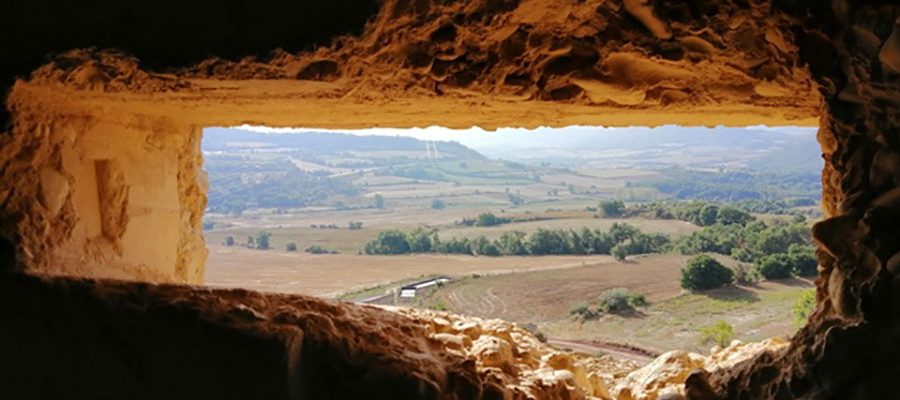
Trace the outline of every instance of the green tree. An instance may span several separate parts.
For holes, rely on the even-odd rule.
[[[599,209],[603,217],[612,218],[621,216],[625,210],[625,204],[620,200],[604,200],[599,203]]]
[[[385,208],[385,202],[383,196],[380,194],[376,194],[374,195],[373,204],[374,208],[381,209]]]
[[[626,258],[628,255],[628,246],[624,243],[620,243],[614,246],[613,246],[610,252],[616,260],[621,262],[626,260]]]
[[[508,196],[509,202],[510,200],[511,205],[515,206],[519,206],[524,204],[525,203],[524,199],[521,195],[509,193]]]
[[[790,255],[785,253],[779,253],[763,257],[757,264],[756,268],[760,275],[769,280],[787,279],[791,277],[793,273],[793,261],[794,261]]]
[[[698,225],[703,226],[709,226],[715,224],[718,217],[719,211],[718,206],[711,204],[707,204],[701,208],[698,218]]]
[[[691,258],[681,271],[681,287],[691,291],[702,291],[722,287],[732,282],[733,278],[733,272],[713,258],[707,255],[702,255]]]
[[[376,254],[389,255],[410,253],[410,249],[406,234],[399,230],[393,229],[380,232],[377,238],[367,243],[364,248],[365,254]]]
[[[793,306],[794,321],[797,326],[801,327],[806,324],[809,317],[815,309],[816,305],[816,289],[809,289],[804,291],[796,301]]]
[[[488,240],[484,240],[484,241],[479,242],[478,256],[479,255],[494,257],[502,255],[501,254],[499,249],[495,243]]]
[[[475,224],[477,226],[494,226],[509,222],[509,219],[497,217],[494,213],[482,213],[477,216]]]
[[[229,236],[226,237],[225,241],[225,245],[229,247],[231,247],[235,245],[235,242],[234,237],[229,235]]]
[[[298,249],[298,247],[296,243],[292,242],[289,242],[285,244],[285,247],[286,251],[291,252],[296,252]]]
[[[568,247],[565,233],[561,231],[547,230],[540,227],[536,232],[532,233],[527,244],[529,253],[533,255],[562,254],[568,254],[570,249]]]
[[[616,222],[610,227],[609,234],[611,237],[613,244],[617,244],[629,239],[630,239],[640,232],[636,227],[625,223],[620,223]]]
[[[525,243],[526,234],[519,231],[506,231],[497,240],[497,247],[500,252],[505,255],[526,255],[529,253]]]
[[[265,231],[261,231],[257,234],[256,241],[256,248],[263,250],[267,250],[270,248],[269,241],[271,234]]]
[[[705,344],[714,343],[722,347],[729,346],[735,336],[733,327],[724,320],[719,320],[714,324],[706,326],[700,329],[700,341]]]
[[[788,254],[791,260],[792,267],[792,271],[795,275],[805,277],[815,277],[818,273],[818,261],[815,255],[815,248],[812,246],[808,246],[797,244],[792,244],[788,249]]]
[[[348,229],[351,230],[357,230],[362,229],[363,223],[363,222],[354,221],[350,221],[349,223],[348,221]]]
[[[431,208],[435,210],[441,210],[446,208],[446,205],[442,200],[438,199],[434,199],[431,204]]]
[[[406,234],[409,250],[409,252],[416,253],[421,253],[430,252],[432,249],[432,238],[433,232],[426,230],[422,227],[418,227],[413,232]]]
[[[753,262],[755,258],[754,255],[744,248],[734,247],[731,252],[731,257],[738,261],[745,262]]]
[[[719,207],[715,222],[725,225],[730,225],[734,224],[743,225],[752,220],[753,220],[753,216],[732,206],[726,205]]]

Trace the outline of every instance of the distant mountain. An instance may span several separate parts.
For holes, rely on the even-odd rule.
[[[572,127],[556,129],[542,128],[534,130],[505,130],[486,134],[479,140],[469,135],[461,142],[491,158],[499,158],[523,162],[548,162],[565,165],[588,164],[599,167],[632,166],[655,167],[676,166],[694,168],[739,169],[786,172],[819,173],[823,165],[817,141],[815,128],[783,127],[711,128],[695,127],[664,126],[656,128],[638,127],[624,128]]]
[[[312,131],[285,133],[272,133],[234,128],[205,128],[202,151],[234,151],[242,149],[269,149],[288,150],[294,153],[307,153],[312,156],[322,156],[352,153],[399,152],[420,154],[421,158],[436,157],[447,159],[485,159],[483,155],[457,142],[447,141],[427,141],[401,136],[380,136],[376,135],[362,136],[342,133],[320,132]]]

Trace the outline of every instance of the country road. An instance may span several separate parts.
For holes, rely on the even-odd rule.
[[[647,350],[634,347],[617,344],[598,341],[578,340],[568,340],[549,338],[548,343],[558,348],[563,348],[578,352],[589,354],[595,354],[599,352],[605,353],[617,358],[625,359],[637,362],[642,366],[647,364],[659,355],[654,351]]]

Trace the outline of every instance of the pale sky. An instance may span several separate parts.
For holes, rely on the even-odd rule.
[[[532,130],[523,128],[500,128],[495,131],[488,131],[478,127],[466,129],[453,129],[437,126],[431,126],[423,128],[374,128],[351,130],[344,129],[338,130],[311,128],[277,128],[262,126],[241,125],[233,128],[270,133],[290,133],[307,131],[345,133],[364,136],[369,135],[400,136],[416,138],[420,140],[441,141],[456,141],[465,145],[484,144],[501,138],[505,135],[535,132],[549,132],[553,131],[566,132],[589,131],[594,133],[611,132],[619,133],[634,130],[646,131],[654,129],[643,126],[623,127],[612,128],[599,126],[569,126],[560,128],[540,127]],[[749,129],[772,131],[787,133],[808,133],[816,128],[788,126],[772,127],[759,125],[745,127]],[[697,127],[696,129],[714,132],[716,128]]]

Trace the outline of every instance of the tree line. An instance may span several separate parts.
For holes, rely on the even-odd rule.
[[[365,244],[363,253],[373,255],[390,255],[416,253],[465,254],[486,256],[565,255],[611,254],[620,260],[629,255],[665,252],[670,242],[669,236],[661,234],[648,234],[631,225],[623,223],[614,223],[608,231],[584,227],[580,230],[560,230],[540,229],[530,234],[516,230],[504,232],[499,238],[493,240],[480,236],[473,239],[459,238],[441,239],[437,231],[420,228],[410,232],[393,229],[380,232],[377,238]]]

